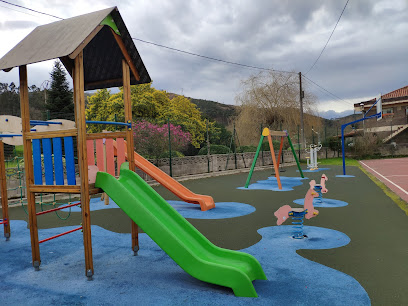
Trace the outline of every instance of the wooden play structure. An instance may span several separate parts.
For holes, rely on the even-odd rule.
[[[259,142],[249,174],[246,181],[245,188],[248,188],[251,179],[262,145],[265,135],[268,139],[274,169],[279,189],[282,189],[282,186],[279,173],[279,166],[282,155],[282,153],[284,138],[286,137],[288,141],[295,160],[302,178],[305,178],[302,171],[292,143],[289,134],[285,131],[271,131],[267,128],[264,128]],[[280,146],[277,160],[276,157],[275,152],[273,147],[272,136],[280,137]]]
[[[94,273],[92,251],[90,203],[90,195],[102,192],[89,183],[88,166],[92,153],[87,151],[87,141],[99,141],[103,139],[120,141],[127,140],[125,149],[129,158],[129,168],[134,171],[133,137],[131,127],[132,115],[130,86],[152,82],[149,75],[118,10],[114,7],[96,12],[67,19],[38,27],[0,60],[0,70],[9,71],[15,67],[19,67],[20,87],[20,99],[25,168],[26,185],[33,266],[37,271],[41,264],[41,260],[39,244],[57,237],[79,230],[83,230],[83,237],[85,261],[85,275],[91,279]],[[51,131],[31,131],[28,94],[27,65],[59,58],[73,79],[75,114],[75,127]],[[58,235],[40,240],[38,236],[37,217],[40,213],[36,212],[35,193],[66,193],[79,194],[81,199],[82,225],[75,229]],[[84,90],[123,86],[125,123],[114,123],[125,127],[125,131],[89,134],[86,130]],[[132,221],[132,248],[135,254],[138,250],[138,226]],[[77,149],[78,159],[79,178],[75,176],[74,145]],[[7,210],[3,207],[3,219],[8,221]],[[44,158],[44,168],[41,162],[41,154]],[[62,155],[65,159],[65,167],[62,161]],[[2,167],[0,173],[5,173]],[[5,182],[2,177],[2,187]]]
[[[5,160],[4,151],[4,145],[2,141],[0,139],[0,185],[1,199],[2,213],[2,217],[0,220],[0,225],[3,224],[4,231],[4,235],[7,241],[10,237],[10,223],[8,211],[8,198],[7,194],[6,173],[5,164],[3,161]]]

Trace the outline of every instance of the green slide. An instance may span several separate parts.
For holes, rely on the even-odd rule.
[[[96,179],[95,186],[103,189],[123,211],[149,235],[181,268],[192,276],[203,281],[231,288],[236,296],[247,297],[257,297],[252,281],[256,279],[267,279],[259,262],[251,255],[241,252],[221,248],[214,245],[172,207],[152,188],[137,174],[123,167],[118,180],[106,172],[98,172]]]

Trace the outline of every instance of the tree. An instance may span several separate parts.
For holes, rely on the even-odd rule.
[[[0,103],[2,110],[2,114],[17,116],[20,116],[20,107],[19,94],[19,90],[15,85],[13,82],[9,84],[5,83],[0,83]]]
[[[73,94],[66,77],[66,73],[63,67],[59,61],[55,61],[54,66],[50,74],[51,76],[51,85],[48,91],[48,98],[46,106],[47,111],[49,111],[51,119],[56,118],[67,119],[71,120],[74,119],[74,111]]]
[[[169,120],[172,124],[180,126],[184,132],[188,132],[191,137],[191,143],[196,149],[205,141],[206,124],[195,104],[189,99],[183,96],[176,96],[171,99],[166,91],[157,90],[149,84],[131,86],[131,93],[132,113],[134,120],[144,119],[152,123],[163,125]],[[123,93],[123,88],[120,88],[120,92],[112,95],[107,90],[98,90],[93,96],[89,97],[86,112],[86,116],[87,120],[115,121],[124,122]],[[95,132],[104,129],[112,130],[116,127],[89,126],[90,131]],[[212,123],[209,125],[210,133],[218,130]]]
[[[87,106],[85,111],[86,119],[96,121],[114,121],[115,117],[115,113],[112,112],[109,105],[109,101],[111,96],[109,90],[105,89],[101,89],[91,96],[87,98]],[[103,130],[112,130],[113,126],[100,125],[96,125],[91,124],[88,127],[89,132],[100,132]]]
[[[231,146],[232,133],[226,129],[224,125],[217,122],[212,123],[214,127],[215,128],[211,129],[211,133],[209,133],[210,143],[216,145],[223,145],[229,147]],[[234,142],[237,142],[236,138]],[[232,143],[232,146],[234,146],[234,143]]]
[[[201,143],[205,141],[206,124],[202,117],[200,112],[197,108],[195,104],[191,103],[190,99],[183,96],[177,96],[172,99],[167,101],[167,103],[163,103],[161,113],[159,118],[166,120],[168,117],[172,123],[178,125],[182,126],[183,130],[189,132],[191,136],[191,142],[194,147],[199,148]],[[212,124],[210,128],[214,128]]]
[[[300,123],[299,108],[299,86],[297,74],[293,73],[285,73],[272,71],[258,73],[250,77],[246,80],[242,81],[242,90],[240,94],[236,96],[236,102],[240,105],[239,114],[237,118],[236,128],[242,140],[242,144],[253,144],[258,142],[261,132],[261,127],[268,127],[273,130],[278,130],[285,129],[293,133]],[[305,113],[313,114],[313,107],[316,98],[305,90],[305,96],[303,100]],[[318,128],[321,124],[308,115],[305,119],[305,126]]]

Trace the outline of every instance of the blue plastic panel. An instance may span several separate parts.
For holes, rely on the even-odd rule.
[[[52,160],[52,152],[51,139],[49,138],[44,138],[43,140],[42,138],[43,151],[44,161],[44,165],[45,179],[46,185],[54,185],[53,165]]]
[[[54,163],[55,177],[55,181],[56,185],[64,185],[64,174],[63,170],[62,153],[62,142],[61,138],[57,137],[52,139],[53,143]]]
[[[42,173],[41,154],[41,144],[39,139],[34,139],[32,140],[33,150],[33,160],[34,180],[34,184],[38,185],[42,185],[43,184],[42,177]]]
[[[71,137],[64,137],[64,138],[65,159],[66,163],[67,181],[68,185],[76,185],[75,172],[74,150],[73,143],[73,138]]]

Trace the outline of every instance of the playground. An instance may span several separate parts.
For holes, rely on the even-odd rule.
[[[345,201],[349,205],[342,207],[319,207],[319,216],[305,221],[304,232],[308,235],[307,239],[298,240],[291,238],[292,224],[276,226],[276,219],[273,214],[280,206],[287,204],[294,206],[293,201],[304,196],[310,178],[319,181],[322,172],[308,173],[308,179],[291,191],[249,190],[236,189],[245,183],[247,173],[182,182],[186,187],[195,192],[212,195],[216,203],[216,208],[206,211],[184,203],[163,187],[154,187],[165,199],[170,201],[182,215],[188,214],[187,220],[214,244],[220,247],[249,253],[259,260],[268,280],[258,280],[253,283],[259,297],[251,299],[251,303],[266,305],[275,304],[351,304],[360,305],[379,304],[403,304],[408,298],[404,286],[408,275],[405,261],[407,238],[404,234],[408,227],[405,213],[369,178],[357,167],[348,167],[347,171],[355,178],[335,178],[342,170],[341,166],[330,166],[326,173],[329,179],[326,184],[328,191],[323,197]],[[24,301],[30,304],[43,303],[71,304],[76,303],[126,303],[137,299],[144,304],[204,304],[208,303],[227,304],[247,304],[249,299],[235,297],[231,290],[199,281],[188,275],[145,234],[139,234],[140,250],[138,256],[133,256],[129,244],[131,237],[128,217],[111,201],[107,206],[99,197],[91,200],[93,245],[96,273],[92,282],[82,276],[83,263],[81,259],[83,251],[80,247],[81,233],[77,232],[43,244],[41,250],[43,255],[41,270],[36,272],[30,265],[30,246],[26,215],[20,206],[10,208],[12,234],[10,240],[1,242],[2,304],[14,304]],[[39,237],[48,237],[74,228],[82,216],[79,211],[71,211],[71,217],[63,222],[53,213],[39,218]],[[252,181],[256,182],[270,176],[272,170],[254,171]],[[285,177],[299,177],[295,167],[289,167],[285,173]]]
[[[150,83],[151,79],[116,7],[39,27],[0,60],[0,69],[6,71],[19,67],[21,118],[0,116],[0,173],[2,204],[0,224],[5,236],[0,242],[0,301],[2,305],[75,304],[114,304],[173,305],[188,304],[245,305],[249,303],[263,305],[343,305],[406,304],[408,300],[405,285],[408,280],[406,257],[408,244],[406,214],[401,205],[389,197],[390,189],[360,167],[347,165],[319,165],[316,154],[322,145],[310,145],[310,155],[306,165],[299,162],[287,131],[263,130],[251,167],[244,171],[179,182],[134,151],[132,123],[131,85]],[[58,57],[70,73],[74,82],[75,123],[57,119],[49,121],[30,120],[26,65]],[[123,85],[124,122],[85,121],[85,90]],[[3,142],[14,145],[23,144],[25,189],[26,197],[19,206],[9,206]],[[261,171],[256,165],[264,137],[268,140],[273,166]],[[40,41],[49,41],[52,36],[65,40],[63,46],[43,53],[32,49],[33,41],[41,50]],[[289,143],[296,166],[280,168],[284,137]],[[65,194],[67,200],[46,208],[41,194]],[[97,124],[116,126],[116,131],[90,133],[87,126]],[[362,162],[362,166],[390,182],[390,174]],[[106,57],[110,59],[104,74],[91,74]],[[151,187],[136,171],[147,173],[158,185]],[[271,138],[280,137],[278,154]],[[108,42],[113,48],[99,48]],[[405,185],[398,181],[401,190]]]

